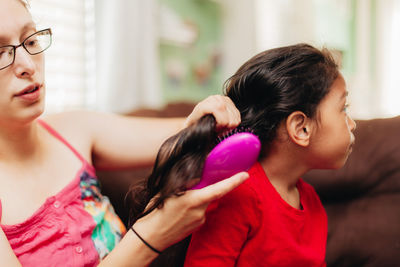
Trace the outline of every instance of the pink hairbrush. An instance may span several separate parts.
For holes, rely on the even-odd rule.
[[[220,143],[211,150],[205,161],[201,179],[199,183],[192,187],[191,189],[199,189],[222,180],[230,177],[233,175],[242,171],[246,171],[256,162],[261,148],[261,144],[257,136],[249,132],[236,132],[228,137],[223,139]]]

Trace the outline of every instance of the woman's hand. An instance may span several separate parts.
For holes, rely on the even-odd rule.
[[[214,95],[208,97],[196,105],[191,114],[187,118],[184,124],[185,128],[186,127],[192,124],[202,117],[207,114],[213,114],[216,120],[217,126],[217,130],[221,131],[224,130],[234,128],[241,123],[240,113],[233,103],[230,98],[225,96],[219,95]]]
[[[205,222],[205,212],[209,203],[221,197],[236,187],[248,178],[248,173],[242,172],[222,181],[201,189],[186,191],[182,196],[169,198],[161,209],[156,209],[146,216],[138,220],[133,227],[147,242],[155,248],[161,251],[173,244],[181,240],[193,232]]]

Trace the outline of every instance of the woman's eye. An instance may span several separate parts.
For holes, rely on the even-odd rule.
[[[12,56],[11,55],[13,54],[13,50],[11,49],[12,50],[8,49],[1,49],[0,52],[0,57]]]
[[[30,40],[24,45],[29,46],[35,46],[37,42],[37,40]]]

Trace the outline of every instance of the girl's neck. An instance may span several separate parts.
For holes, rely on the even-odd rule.
[[[271,184],[285,202],[294,208],[301,209],[300,193],[297,187],[298,181],[303,174],[309,170],[306,167],[298,157],[298,151],[292,151],[286,147],[279,149],[272,149],[267,157],[260,161],[261,164]]]
[[[290,192],[296,189],[297,183],[298,181],[309,169],[302,161],[299,155],[301,155],[300,151],[290,149],[286,146],[282,147],[272,145],[267,157],[261,160],[260,162],[269,179],[271,183],[275,188]]]
[[[0,126],[0,160],[4,162],[7,161],[24,161],[29,159],[36,155],[39,151],[40,146],[38,145],[40,140],[38,131],[39,131],[38,123],[35,121],[29,123],[23,124],[9,124]]]

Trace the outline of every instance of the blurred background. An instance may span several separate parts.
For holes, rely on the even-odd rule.
[[[400,74],[396,67],[400,58],[400,0],[199,0],[30,0],[31,11],[39,29],[49,27],[53,29],[53,45],[46,53],[47,113],[80,108],[121,113],[127,113],[139,108],[159,108],[169,103],[180,102],[197,102],[211,94],[221,94],[224,82],[247,60],[258,52],[275,47],[303,42],[331,49],[339,61],[349,90],[350,112],[356,120],[400,115]]]

